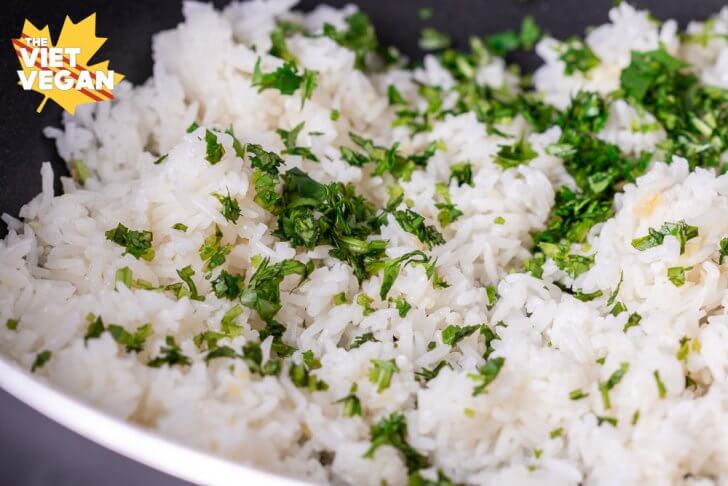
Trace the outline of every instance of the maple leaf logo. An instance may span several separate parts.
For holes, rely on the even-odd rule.
[[[11,40],[22,69],[18,74],[22,88],[42,93],[44,97],[36,111],[41,112],[49,98],[73,115],[76,107],[83,104],[114,99],[113,88],[123,79],[124,75],[109,70],[109,60],[90,65],[89,61],[107,39],[96,36],[96,17],[95,13],[75,24],[67,15],[55,46],[52,43],[49,26],[39,29],[26,19],[23,26],[21,38]]]

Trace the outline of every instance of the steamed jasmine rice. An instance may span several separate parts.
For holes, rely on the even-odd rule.
[[[0,350],[39,377],[108,412],[193,447],[263,469],[315,483],[388,485],[511,484],[723,484],[728,482],[728,220],[728,46],[728,9],[681,32],[674,20],[661,22],[623,2],[609,12],[609,22],[590,31],[583,40],[549,38],[528,18],[519,31],[474,39],[466,53],[449,49],[447,36],[428,30],[420,44],[435,51],[413,65],[378,43],[368,19],[353,6],[296,12],[293,0],[252,0],[217,11],[210,5],[185,2],[183,24],[153,37],[154,74],[143,86],[120,85],[115,102],[83,106],[59,128],[45,129],[74,176],[62,178],[63,194],[54,194],[51,164],[42,166],[43,192],[22,208],[19,219],[3,214],[10,232],[0,245]],[[510,50],[533,48],[545,62],[531,77],[522,76],[499,56]]]

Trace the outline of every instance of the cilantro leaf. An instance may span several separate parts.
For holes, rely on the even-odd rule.
[[[449,47],[451,40],[449,36],[431,27],[426,27],[421,32],[418,44],[419,48],[426,51],[431,51],[443,49]]]
[[[377,386],[377,393],[380,393],[386,389],[389,388],[393,374],[400,371],[400,370],[396,364],[394,359],[387,360],[371,359],[372,366],[369,371],[369,381]]]
[[[416,212],[408,209],[394,211],[393,215],[395,219],[404,231],[408,232],[416,236],[420,242],[424,244],[430,249],[434,246],[442,244],[445,242],[444,238],[434,226],[425,224],[425,218]]]
[[[226,220],[231,222],[236,223],[241,214],[241,210],[238,201],[234,198],[230,196],[229,191],[226,196],[217,193],[213,193],[213,196],[221,203],[222,207],[220,211],[223,216]]]
[[[234,300],[241,296],[244,286],[244,275],[233,275],[223,269],[218,276],[218,277],[211,282],[213,292],[217,298],[225,298],[229,300]]]
[[[311,98],[312,93],[317,84],[316,78],[317,72],[306,69],[305,68],[303,74],[299,74],[295,63],[291,61],[286,62],[274,71],[267,73],[263,73],[260,66],[261,62],[260,56],[255,63],[252,79],[252,86],[259,88],[259,92],[269,89],[274,89],[279,91],[283,95],[291,95],[301,88],[301,108],[303,107],[306,100]]]
[[[134,333],[130,333],[120,326],[113,324],[109,324],[107,329],[116,342],[124,346],[125,346],[127,352],[140,352],[143,350],[146,339],[153,334],[153,330],[151,324],[147,323],[137,328]]]
[[[600,60],[586,43],[576,38],[573,38],[566,41],[560,53],[559,58],[565,65],[564,73],[570,75],[577,71],[584,73],[589,71],[600,64]]]
[[[684,254],[686,242],[698,236],[699,232],[698,228],[687,224],[683,219],[674,223],[670,222],[666,222],[657,230],[649,227],[647,236],[640,237],[632,240],[631,244],[636,249],[642,251],[658,246],[662,244],[666,236],[671,235],[675,237],[680,242],[680,254]]]
[[[131,254],[137,259],[141,258],[147,261],[151,261],[155,255],[152,245],[153,235],[151,231],[143,231],[131,230],[124,225],[119,223],[116,228],[109,230],[105,232],[106,239],[126,248],[125,254]]]
[[[416,377],[425,383],[435,378],[444,367],[451,367],[449,363],[444,360],[442,360],[437,363],[437,365],[431,369],[423,368],[419,371],[415,372]]]
[[[499,165],[505,170],[526,163],[536,158],[538,154],[533,149],[530,144],[525,138],[521,138],[514,145],[501,145],[494,162]]]
[[[466,337],[471,335],[481,327],[480,325],[459,326],[457,325],[448,325],[442,332],[443,343],[454,347],[459,342]]]
[[[685,283],[686,279],[686,271],[692,270],[692,267],[686,267],[678,266],[676,267],[671,267],[667,269],[667,276],[670,281],[677,287],[681,287]]]
[[[368,17],[364,12],[356,12],[345,18],[347,29],[342,31],[337,31],[333,25],[326,23],[323,27],[323,35],[330,38],[340,45],[350,49],[355,53],[355,66],[357,69],[364,70],[366,66],[367,56],[371,53],[378,51],[378,43],[375,30]]]
[[[165,365],[173,366],[175,365],[186,366],[191,364],[191,360],[183,354],[181,349],[175,340],[173,336],[166,336],[165,341],[165,345],[161,346],[159,351],[160,355],[150,360],[147,364],[150,367],[159,368]]]
[[[407,441],[407,425],[405,417],[399,413],[395,412],[385,417],[370,427],[370,435],[371,445],[364,455],[365,458],[373,458],[375,453],[378,448],[384,445],[388,445],[398,450],[404,456],[406,467],[410,473],[429,466],[428,458],[416,451]]]
[[[215,133],[208,129],[205,133],[206,153],[205,158],[211,165],[217,164],[221,160],[225,153],[224,146],[219,142]]]
[[[350,391],[348,395],[336,401],[336,403],[343,403],[343,415],[346,417],[361,416],[362,412],[361,404],[359,399],[356,394],[357,388],[358,388],[355,382],[351,387]]]
[[[479,394],[487,392],[487,387],[496,379],[505,363],[505,358],[501,357],[497,357],[495,358],[487,359],[485,363],[478,368],[478,374],[468,374],[469,378],[476,382],[476,385],[471,395],[476,396]]]
[[[319,160],[308,147],[302,147],[296,146],[296,141],[300,133],[304,126],[304,122],[301,122],[289,131],[278,128],[276,131],[285,145],[284,154],[297,155],[303,158],[318,162]]]
[[[243,305],[256,311],[262,320],[270,323],[281,307],[280,296],[280,284],[287,275],[296,274],[301,276],[301,280],[306,279],[313,269],[313,262],[305,264],[296,260],[284,260],[275,264],[270,264],[270,258],[265,258],[257,268],[248,285],[241,294],[240,300]]]
[[[31,367],[31,372],[35,372],[36,370],[41,368],[46,365],[49,360],[50,360],[52,356],[52,352],[49,350],[45,350],[38,353]]]
[[[429,262],[429,258],[422,251],[416,250],[404,254],[401,256],[385,262],[383,266],[383,278],[380,290],[380,298],[384,301],[399,274],[401,269],[405,267],[409,264],[421,264]]]
[[[459,187],[465,184],[473,187],[473,180],[472,165],[466,161],[461,163],[453,164],[451,167],[450,181],[454,179],[457,183]]]
[[[349,346],[349,350],[358,348],[367,342],[379,342],[375,337],[372,332],[367,332],[354,338]]]
[[[622,362],[617,370],[612,373],[606,382],[599,382],[599,389],[602,397],[603,405],[605,410],[611,408],[611,402],[609,398],[609,391],[611,390],[619,384],[624,376],[629,371],[629,363],[625,362]]]

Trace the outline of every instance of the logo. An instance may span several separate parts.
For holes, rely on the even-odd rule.
[[[38,107],[36,112],[41,112],[49,98],[54,101],[70,114],[74,114],[78,105],[115,99],[112,91],[125,76],[110,69],[108,60],[89,65],[89,61],[105,42],[106,38],[97,37],[95,31],[97,17],[93,14],[76,24],[67,15],[55,46],[53,45],[48,25],[40,30],[29,21],[25,20],[20,38],[11,40],[19,61],[21,69],[17,71],[20,86],[27,91],[33,91],[43,94],[44,98]]]

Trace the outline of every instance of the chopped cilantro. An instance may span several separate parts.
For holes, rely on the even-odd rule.
[[[437,363],[437,365],[431,369],[423,368],[419,371],[415,372],[415,375],[422,381],[427,382],[435,378],[443,368],[447,366],[450,367],[450,365],[446,360],[442,360]]]
[[[437,478],[433,480],[423,478],[419,471],[409,476],[408,486],[459,486],[454,482],[439,468],[437,471]]]
[[[613,417],[605,416],[596,416],[598,426],[600,426],[604,423],[608,423],[614,427],[616,427],[618,423],[618,419],[617,419]]]
[[[526,16],[523,20],[521,24],[520,32],[506,31],[490,35],[485,40],[486,45],[493,54],[503,57],[510,52],[521,48],[527,50],[531,50],[540,37],[542,32],[531,16]]]
[[[660,376],[660,374],[658,370],[654,370],[653,374],[658,390],[658,395],[660,399],[664,399],[666,397],[667,391],[665,385]]]
[[[235,305],[226,311],[221,320],[221,330],[224,335],[228,337],[235,337],[242,334],[242,327],[234,321],[244,312],[240,305]]]
[[[463,212],[452,203],[450,194],[448,188],[443,184],[438,184],[436,187],[436,193],[444,198],[444,202],[439,202],[434,205],[439,210],[438,215],[438,221],[442,227],[446,227],[463,215]]]
[[[198,250],[200,257],[205,263],[204,270],[206,271],[210,271],[220,266],[226,261],[226,257],[232,249],[232,245],[230,244],[221,245],[223,233],[217,225],[215,227],[215,233],[207,237]]]
[[[221,203],[222,207],[220,211],[224,218],[229,222],[236,223],[240,216],[241,210],[238,201],[234,198],[230,196],[229,191],[226,196],[217,193],[213,193],[213,196]]]
[[[285,162],[274,152],[265,151],[260,145],[254,144],[248,144],[245,149],[249,155],[252,167],[266,173],[274,176],[278,174],[278,167]]]
[[[502,216],[498,216],[494,218],[493,223],[499,225],[504,225],[506,221]]]
[[[321,380],[320,380],[314,375],[310,373],[310,368],[304,364],[300,364],[292,363],[289,369],[289,377],[296,387],[306,388],[312,392],[328,390],[328,384]]]
[[[379,230],[383,220],[372,204],[354,192],[353,186],[340,183],[320,184],[298,169],[292,169],[283,175],[283,192],[277,227],[274,235],[295,245],[311,249],[318,245],[331,245],[330,255],[348,263],[360,281],[370,276],[367,266],[383,257],[386,244],[384,240],[369,240],[368,237]]]
[[[408,314],[411,308],[411,306],[402,295],[394,299],[395,306],[398,311],[398,313],[401,318],[405,318]]]
[[[367,342],[379,342],[375,337],[372,332],[367,332],[354,338],[349,347],[349,351],[350,350],[358,348],[362,345]]]
[[[362,309],[363,316],[367,316],[374,312],[375,310],[372,305],[374,300],[369,296],[363,293],[357,295],[356,302]]]
[[[182,223],[175,223],[171,228],[179,231],[185,232],[188,230],[188,226]]]
[[[295,33],[305,33],[305,28],[298,24],[288,21],[277,20],[276,26],[270,33],[271,47],[268,53],[287,61],[295,62],[295,59],[293,55],[289,50],[286,43],[286,37],[287,37]]]
[[[130,333],[120,326],[113,324],[109,324],[107,329],[116,342],[124,346],[127,352],[139,352],[143,350],[146,339],[153,334],[153,330],[151,324],[147,323],[137,328],[134,333]]]
[[[84,343],[87,343],[89,339],[99,338],[104,331],[105,327],[101,315],[97,317],[90,313],[86,318],[89,323],[87,330],[84,336]]]
[[[191,133],[195,131],[199,128],[199,126],[197,122],[193,121],[186,130],[186,133]]]
[[[133,284],[133,274],[131,270],[128,266],[117,269],[115,276],[115,282],[119,282],[123,283],[126,287],[131,289]]]
[[[541,36],[541,30],[534,20],[532,16],[526,16],[522,21],[520,33],[520,42],[523,49],[529,50],[533,48]]]
[[[85,186],[87,180],[89,176],[89,170],[85,162],[79,159],[76,159],[71,162],[71,169],[70,171],[73,178],[81,184],[81,186]],[[158,164],[159,160],[153,163]],[[167,157],[165,155],[162,159]]]
[[[405,417],[399,413],[395,412],[385,417],[370,427],[370,435],[371,445],[364,455],[365,458],[373,458],[376,451],[381,446],[388,445],[398,450],[404,457],[406,467],[410,473],[428,466],[429,462],[427,458],[415,450],[407,441],[407,425]]]
[[[217,135],[213,132],[211,130],[207,129],[205,133],[206,153],[205,158],[211,165],[217,164],[221,160],[225,153],[225,150],[222,144],[218,142]]]
[[[164,154],[160,156],[153,162],[154,165],[158,165],[165,161],[168,157],[168,154]]]
[[[553,439],[563,436],[563,432],[564,432],[563,428],[559,427],[550,431],[549,436],[552,440]]]
[[[450,180],[455,180],[460,187],[465,184],[473,186],[473,180],[472,165],[466,161],[461,163],[453,164],[451,167],[451,171]]]
[[[443,343],[454,347],[461,340],[471,335],[481,327],[480,325],[459,326],[457,325],[448,325],[442,332],[442,337]]]
[[[418,44],[419,48],[426,51],[440,50],[449,47],[451,40],[449,36],[431,27],[426,27],[421,32]]]
[[[301,122],[289,131],[281,129],[277,129],[276,132],[281,138],[285,146],[283,153],[287,154],[300,156],[303,158],[318,162],[319,160],[308,147],[302,147],[296,146],[296,141],[300,132],[304,126],[304,122]]]
[[[371,359],[372,366],[369,370],[369,378],[370,382],[376,385],[378,394],[386,389],[389,388],[393,374],[400,371],[394,360],[395,359],[385,360]]]
[[[583,399],[589,396],[589,394],[584,392],[581,389],[577,389],[572,391],[569,393],[569,399],[575,401]]]
[[[355,55],[355,67],[361,70],[365,70],[368,55],[372,53],[383,53],[379,47],[375,30],[368,16],[362,12],[355,12],[344,19],[347,25],[347,30],[338,31],[333,25],[326,23],[323,27],[323,35],[330,38],[340,45],[352,50]]]
[[[571,38],[562,47],[559,58],[565,65],[564,73],[570,75],[577,71],[586,73],[600,64],[600,60],[586,43],[576,38]]]
[[[720,240],[719,249],[719,264],[722,265],[726,256],[728,256],[728,237]]]
[[[296,260],[284,260],[275,264],[270,264],[270,259],[265,258],[260,263],[240,298],[241,304],[256,311],[261,319],[267,323],[277,324],[273,318],[281,308],[280,295],[280,284],[287,275],[297,274],[301,277],[301,281],[305,280],[313,269],[313,261],[306,264]],[[262,340],[266,336],[261,336]]]
[[[501,340],[497,333],[485,324],[480,327],[480,334],[484,336],[485,340],[485,350],[483,356],[487,361],[494,350],[492,346],[492,342],[496,340]],[[503,324],[501,322],[495,326]]]
[[[626,98],[644,108],[656,118],[667,132],[668,138],[661,146],[667,153],[664,160],[670,160],[674,154],[688,158],[691,168],[697,166],[720,167],[722,155],[728,147],[728,90],[702,84],[686,63],[672,56],[661,45],[658,49],[646,52],[632,51],[630,64],[621,72],[621,87]]]
[[[594,255],[586,256],[574,254],[570,254],[568,245],[564,244],[557,244],[542,242],[539,246],[544,255],[552,259],[559,269],[564,270],[567,274],[573,278],[577,277],[588,270],[594,264]]]
[[[601,395],[604,409],[607,410],[611,408],[611,403],[608,392],[618,385],[629,369],[629,363],[625,362],[622,362],[617,370],[612,373],[606,382],[599,382],[599,388]]]
[[[591,301],[602,296],[604,294],[600,289],[590,293],[586,293],[579,289],[574,293],[574,297],[582,302],[586,302]]]
[[[159,351],[160,355],[152,359],[147,363],[149,367],[159,368],[165,365],[165,364],[170,366],[177,365],[185,366],[191,364],[191,360],[182,353],[182,350],[176,342],[173,336],[168,335],[165,339],[165,345],[161,346]]]
[[[414,250],[396,258],[386,261],[383,265],[383,278],[380,290],[380,296],[381,300],[385,300],[387,295],[391,289],[401,270],[409,264],[424,264],[429,262],[429,258],[422,251]]]
[[[480,366],[477,374],[468,374],[469,379],[470,378],[477,383],[473,391],[472,395],[475,396],[482,393],[487,393],[487,387],[496,379],[505,363],[505,358],[501,357],[487,359],[484,365]]]
[[[400,93],[394,85],[389,85],[387,91],[388,101],[389,105],[406,105],[407,103]]]
[[[685,283],[686,279],[686,272],[692,269],[694,267],[686,267],[678,266],[676,267],[671,267],[667,269],[667,276],[670,281],[677,287],[681,287]]]
[[[417,12],[418,18],[422,20],[427,20],[432,18],[434,13],[433,8],[429,7],[422,7],[417,10]]]
[[[17,319],[13,319],[11,318],[6,320],[6,322],[5,326],[8,330],[15,331],[17,330],[19,322]]]
[[[339,306],[337,305],[342,305],[348,303],[346,292],[340,292],[334,296],[333,301],[334,305]]]
[[[485,286],[487,301],[486,305],[489,310],[492,309],[496,302],[497,298],[498,297],[496,288],[493,286]]]
[[[698,227],[689,225],[682,220],[675,223],[670,222],[666,222],[657,230],[650,228],[648,230],[648,235],[638,238],[632,240],[632,246],[636,249],[642,251],[658,246],[662,244],[666,236],[671,235],[675,237],[680,242],[680,254],[684,253],[685,249],[685,245],[687,241],[698,236],[699,232]]]
[[[187,286],[189,290],[189,298],[192,300],[203,301],[205,297],[199,295],[195,284],[191,277],[195,275],[195,273],[191,266],[189,265],[181,269],[177,270],[177,273],[180,278]]]
[[[633,313],[629,315],[628,319],[623,328],[623,332],[627,332],[628,329],[632,327],[638,326],[642,318],[643,317],[639,314],[637,313]]]
[[[52,356],[52,352],[49,350],[45,350],[38,353],[33,363],[31,368],[31,372],[35,372],[36,370],[41,368],[50,360]]]
[[[340,119],[340,111],[336,109],[332,109],[330,113],[330,118],[332,121],[336,121]]]
[[[311,350],[308,350],[302,353],[302,358],[305,365],[310,369],[317,369],[321,368],[321,364],[320,360],[316,358]]]
[[[317,84],[316,78],[317,72],[305,69],[302,75],[298,73],[296,64],[290,60],[286,62],[274,71],[267,73],[263,73],[260,66],[261,58],[259,57],[256,62],[252,78],[252,86],[258,87],[260,92],[267,89],[276,89],[283,95],[291,95],[301,87],[301,106],[302,108],[306,100],[311,98],[312,93]]]
[[[217,298],[225,298],[229,300],[234,300],[240,297],[244,288],[244,275],[233,275],[223,269],[218,276],[211,283],[213,292]]]
[[[530,143],[524,138],[522,138],[512,145],[501,145],[494,162],[499,165],[504,169],[514,168],[522,164],[527,163],[537,157],[538,153],[533,150]]]
[[[358,388],[355,382],[351,387],[348,395],[336,401],[336,403],[343,403],[343,415],[346,417],[361,416],[362,412],[361,404],[359,399],[356,394]]]
[[[610,295],[607,301],[606,305],[608,306],[612,306],[615,302],[620,290],[623,280],[624,276],[624,272],[622,271],[621,270],[619,280],[614,290]]]
[[[105,232],[106,239],[126,248],[125,254],[131,254],[137,259],[141,258],[147,261],[151,261],[154,257],[155,253],[152,245],[153,235],[151,231],[138,231],[129,229],[123,224],[119,223],[116,228],[109,230]]]

